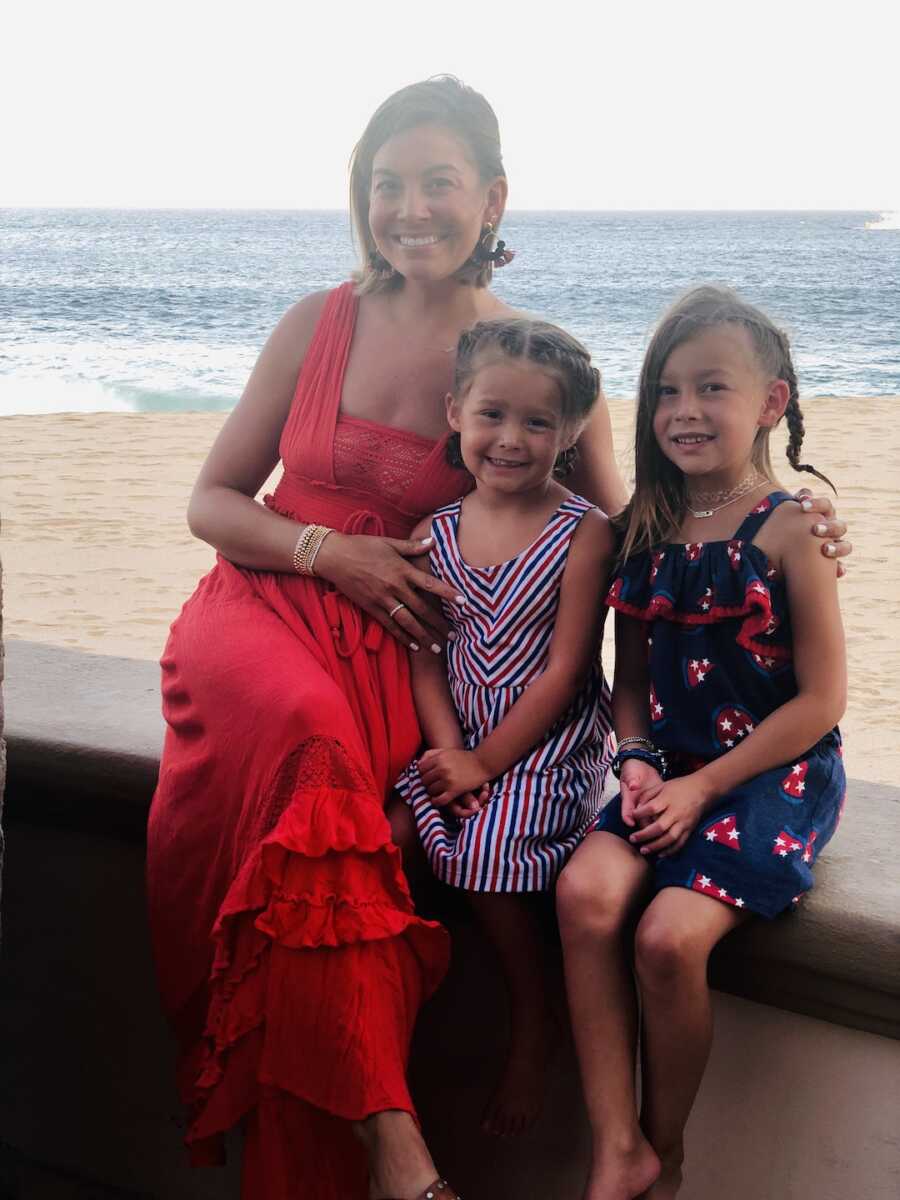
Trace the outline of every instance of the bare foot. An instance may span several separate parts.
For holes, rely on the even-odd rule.
[[[560,1030],[555,1018],[548,1012],[543,1020],[539,1019],[527,1029],[514,1031],[510,1047],[500,1080],[485,1109],[481,1128],[484,1133],[501,1137],[519,1136],[532,1126],[542,1110],[549,1064],[560,1042]]]
[[[641,1137],[626,1147],[613,1149],[607,1144],[595,1148],[591,1170],[583,1200],[633,1200],[640,1196],[649,1196],[660,1171],[660,1162],[649,1143]]]
[[[657,1179],[642,1195],[641,1200],[674,1200],[680,1189],[683,1177],[681,1159],[676,1162],[663,1162],[661,1170]]]
[[[410,1200],[420,1195],[438,1176],[438,1172],[411,1114],[402,1111],[391,1110],[375,1114],[363,1122],[354,1124],[354,1131],[366,1147],[369,1159],[370,1183],[370,1196],[375,1200],[388,1197]]]

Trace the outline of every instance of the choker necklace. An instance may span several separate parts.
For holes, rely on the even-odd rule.
[[[742,497],[750,493],[766,481],[766,477],[758,471],[754,471],[743,480],[732,488],[718,491],[697,491],[694,498],[695,502],[710,505],[706,508],[695,509],[688,500],[688,508],[692,516],[697,519],[709,518],[721,509],[735,502]]]

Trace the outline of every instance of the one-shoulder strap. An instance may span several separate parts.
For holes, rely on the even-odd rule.
[[[303,472],[308,478],[334,483],[333,454],[334,433],[343,389],[343,382],[355,325],[358,302],[353,282],[348,281],[330,292],[318,320],[299,373],[291,409],[280,441],[280,455],[287,466],[302,448]],[[302,436],[302,447],[296,445]]]
[[[759,530],[778,506],[786,500],[792,499],[790,494],[781,490],[776,490],[769,494],[748,513],[735,535],[735,540],[740,540],[746,543],[752,542]]]

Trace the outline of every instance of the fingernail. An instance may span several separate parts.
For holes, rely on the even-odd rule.
[[[413,651],[417,651],[420,649],[419,645],[413,642],[414,643],[410,643],[410,649]]]
[[[429,536],[421,540],[421,544],[426,545],[433,543],[433,537]]]
[[[441,649],[440,645],[436,643],[431,643],[431,650],[436,654],[441,654]]]
[[[826,555],[830,556],[834,556],[836,552],[836,546],[833,544],[827,544],[825,548]]]
[[[447,635],[449,641],[455,640],[458,636],[455,630],[450,630]]]
[[[462,594],[457,594],[454,598],[456,605],[465,605],[465,598]]]
[[[816,535],[823,536],[827,533],[827,526],[822,523],[818,523],[813,527],[813,531]]]
[[[812,507],[812,503],[809,499],[805,499],[801,501],[801,509],[804,511],[810,511]]]

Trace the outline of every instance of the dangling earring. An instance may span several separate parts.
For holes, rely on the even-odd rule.
[[[561,478],[568,476],[574,471],[578,456],[575,444],[560,452],[554,465],[553,472],[554,476]]]
[[[504,266],[511,262],[515,255],[515,251],[506,248],[506,243],[498,238],[491,222],[486,222],[472,257],[477,264],[482,266],[489,263],[499,268]]]
[[[394,273],[394,269],[390,263],[377,249],[373,249],[369,254],[368,258],[369,268],[377,275],[382,278],[390,277]]]

